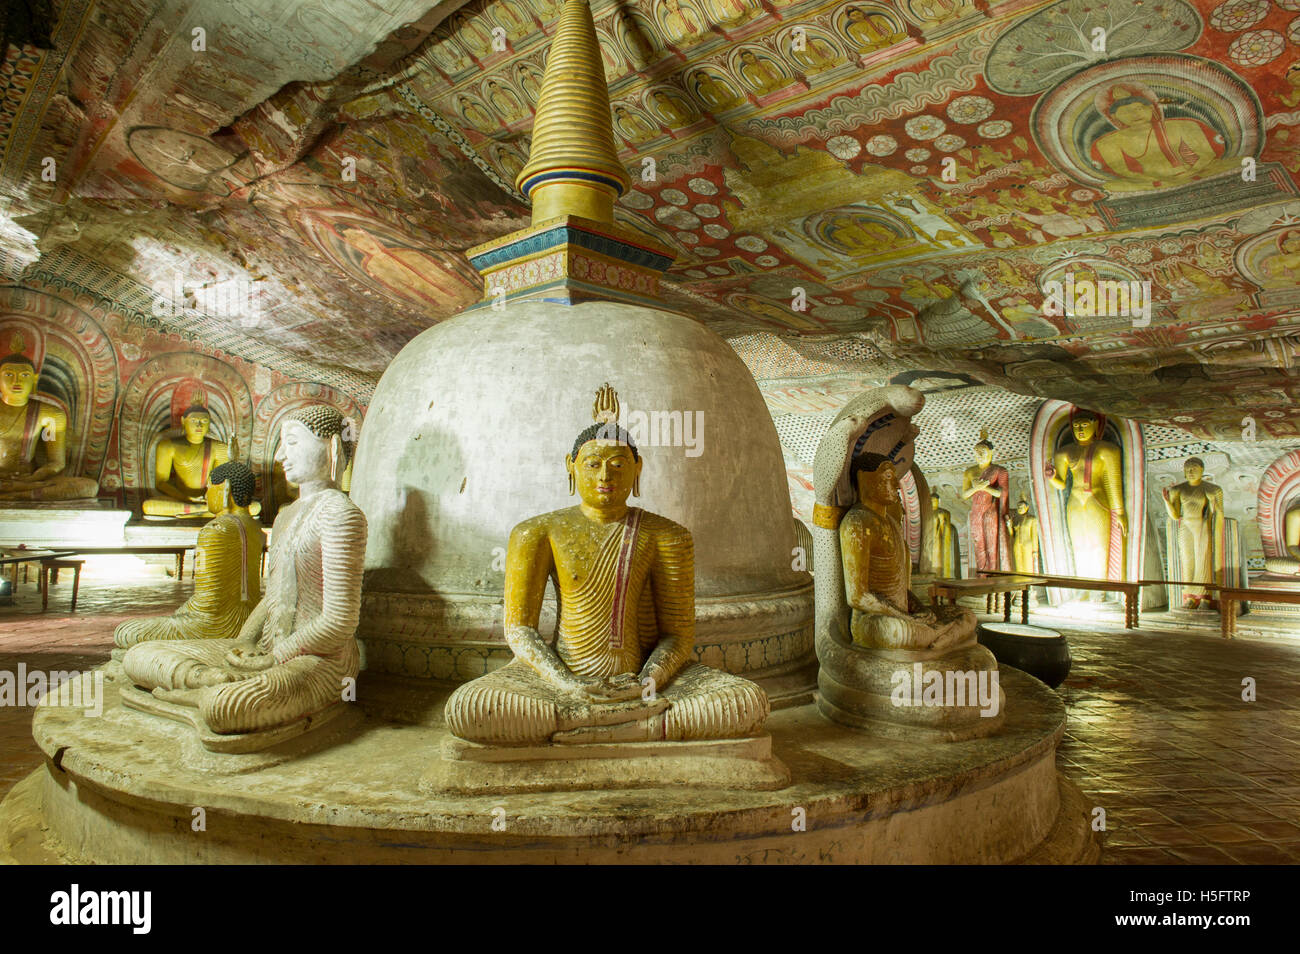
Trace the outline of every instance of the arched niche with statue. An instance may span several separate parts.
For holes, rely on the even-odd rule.
[[[1131,420],[1108,417],[1064,401],[1048,400],[1040,406],[1031,424],[1029,466],[1034,511],[1038,517],[1043,570],[1046,574],[1109,580],[1161,579],[1163,572],[1146,513],[1145,445],[1140,424]],[[1115,598],[1113,594],[1048,588],[1048,598],[1053,605],[1085,597],[1100,601]],[[1164,604],[1157,587],[1144,587],[1141,606],[1148,608]]]
[[[206,355],[192,352],[163,353],[141,365],[125,387],[119,421],[120,452],[127,505],[139,510],[147,500],[160,500],[157,476],[160,448],[167,442],[179,447],[186,438],[185,418],[196,406],[207,410],[208,426],[202,440],[212,442],[203,456],[212,467],[227,456],[233,440],[241,459],[247,456],[244,450],[251,443],[253,410],[251,393],[243,376],[229,364]]]
[[[1257,505],[1257,518],[1265,559],[1265,573],[1255,581],[1264,586],[1284,586],[1288,588],[1300,588],[1300,448],[1280,456],[1269,465],[1259,482]]]

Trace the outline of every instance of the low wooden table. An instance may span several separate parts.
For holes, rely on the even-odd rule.
[[[79,587],[79,577],[85,560],[52,557],[40,560],[40,584],[42,600],[42,613],[48,609],[49,587],[52,580],[57,583],[57,574],[60,569],[70,569],[74,572],[71,606],[71,612],[75,613]]]
[[[54,550],[39,548],[4,547],[0,549],[0,566],[11,566],[11,592],[16,595],[18,583],[19,569],[31,563],[38,563],[47,559],[57,559],[72,556],[74,551],[68,550]]]
[[[1293,604],[1300,604],[1300,591],[1270,589],[1217,587],[1219,594],[1221,621],[1221,635],[1225,638],[1234,638],[1236,634],[1237,612],[1238,603],[1259,600]]]
[[[1125,628],[1134,629],[1139,625],[1140,596],[1141,588],[1147,581],[1108,580],[1058,575],[1042,575],[1036,585],[1066,589],[1077,589],[1095,591],[1123,593],[1125,606]],[[980,574],[998,577],[1003,577],[1015,575],[1006,571],[988,570],[980,570]]]
[[[1021,623],[1028,625],[1029,603],[1029,591],[1032,586],[1042,585],[1046,582],[1044,577],[1011,574],[999,575],[995,578],[943,579],[933,581],[930,587],[931,602],[936,603],[941,598],[946,598],[955,605],[961,596],[989,596],[995,594],[1010,593],[1018,590],[1022,592],[1021,611]],[[1003,617],[1006,622],[1011,621],[1011,600],[1003,599]]]

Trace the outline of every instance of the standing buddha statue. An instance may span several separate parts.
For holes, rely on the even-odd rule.
[[[1223,492],[1221,487],[1203,480],[1205,463],[1199,458],[1193,457],[1184,462],[1185,482],[1162,489],[1162,495],[1169,518],[1176,526],[1176,543],[1179,560],[1177,579],[1193,584],[1215,583],[1214,562],[1214,526],[1223,516]],[[1196,610],[1203,600],[1211,610],[1218,606],[1205,588],[1193,585],[1182,588],[1184,607]],[[1171,571],[1170,578],[1176,578]]]
[[[199,531],[196,551],[193,596],[171,616],[126,620],[114,630],[114,644],[123,650],[143,641],[166,640],[232,639],[238,636],[247,618],[261,599],[261,561],[265,540],[261,525],[248,512],[256,489],[254,472],[243,462],[229,461],[212,469],[207,488],[207,507],[219,515]]]
[[[1077,408],[1070,419],[1074,441],[1060,448],[1046,469],[1046,475],[1051,485],[1058,490],[1068,490],[1066,521],[1076,574],[1081,577],[1116,580],[1124,579],[1125,547],[1128,528],[1123,491],[1122,454],[1120,447],[1101,438],[1101,420],[1094,412]]]
[[[964,470],[962,498],[970,501],[970,558],[972,571],[985,569],[1006,571],[1010,569],[1010,558],[1006,530],[1009,490],[1009,476],[1005,467],[993,464],[993,446],[987,437],[987,431],[982,429],[980,441],[974,447],[975,465]]]
[[[56,406],[33,396],[40,375],[32,361],[21,353],[22,339],[15,334],[14,346],[18,349],[0,361],[0,501],[61,501],[94,498],[99,491],[96,479],[67,475],[68,420],[65,412]],[[37,465],[37,450],[43,451],[44,463]]]
[[[1038,518],[1029,512],[1029,504],[1022,495],[1015,512],[1009,515],[1007,521],[1010,537],[1013,568],[1018,574],[1036,574],[1039,570],[1039,551]]]
[[[933,490],[930,495],[931,507],[930,530],[927,541],[930,572],[940,578],[956,578],[960,572],[960,560],[950,511],[941,507],[940,494]]]
[[[628,433],[616,424],[618,399],[608,384],[598,392],[594,424],[579,434],[565,462],[571,494],[577,492],[581,504],[524,520],[510,534],[505,566],[505,636],[516,657],[501,668],[462,685],[450,696],[445,709],[449,730],[460,739],[490,745],[704,740],[737,738],[756,734],[767,718],[770,702],[755,683],[692,661],[695,622],[693,541],[688,530],[664,517],[627,505],[628,495],[637,493],[643,462]],[[537,630],[548,580],[554,585],[558,600],[558,626],[554,647]]]

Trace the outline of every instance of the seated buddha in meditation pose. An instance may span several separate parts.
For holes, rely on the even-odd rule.
[[[1100,420],[1094,412],[1079,409],[1071,417],[1071,427],[1075,440],[1057,451],[1051,464],[1046,466],[1046,475],[1054,488],[1065,491],[1069,479],[1069,494],[1066,506],[1066,522],[1073,554],[1075,574],[1081,577],[1117,580],[1124,578],[1125,541],[1128,529],[1123,487],[1122,452],[1116,444],[1100,439]]]
[[[232,639],[238,636],[246,620],[261,598],[261,559],[265,541],[261,526],[247,510],[255,492],[255,475],[243,462],[229,461],[211,470],[207,493],[207,507],[219,515],[200,530],[197,540],[194,595],[172,616],[126,620],[114,632],[115,646],[125,648],[150,640]]]
[[[0,361],[0,501],[55,501],[94,498],[98,492],[97,480],[66,475],[67,461],[68,423],[66,414],[61,408],[33,397],[39,375],[32,361],[17,351]],[[44,464],[36,465],[37,449],[43,450]]]
[[[199,404],[188,408],[181,417],[182,436],[161,440],[155,452],[155,494],[144,501],[142,508],[145,515],[156,517],[210,518],[216,515],[208,507],[206,500],[208,481],[211,471],[231,458],[229,446],[209,436],[211,418],[208,408]]]
[[[969,611],[951,606],[928,608],[911,592],[910,560],[904,531],[898,479],[893,463],[884,455],[868,453],[854,459],[850,472],[859,500],[848,510],[839,526],[846,595],[851,611],[851,632],[854,644],[876,648],[942,650],[969,639],[975,622]]]
[[[1281,547],[1286,556],[1266,558],[1266,572],[1271,575],[1291,575],[1300,576],[1300,501],[1293,501],[1284,514]]]
[[[359,671],[359,652],[354,636],[358,622],[362,571],[367,532],[364,514],[333,484],[344,465],[343,418],[336,409],[315,404],[295,412],[283,423],[278,455],[288,479],[300,485],[300,498],[280,511],[274,524],[266,595],[249,616],[237,638],[142,642],[127,651],[122,664],[129,678],[164,701],[197,708],[203,724],[215,734],[247,733],[288,725],[340,703]]]
[[[505,636],[516,657],[504,667],[458,687],[446,704],[446,720],[452,734],[468,741],[495,745],[558,743],[679,741],[735,738],[758,733],[770,710],[767,696],[757,684],[691,661],[695,625],[693,543],[689,531],[665,518],[626,504],[638,483],[643,463],[627,432],[613,423],[617,412],[579,434],[566,461],[571,491],[577,489],[580,505],[524,520],[511,531],[506,557]],[[553,647],[537,630],[548,578],[559,596],[557,636]],[[616,400],[607,384],[596,404]]]
[[[970,611],[954,605],[927,605],[911,592],[911,562],[904,527],[898,475],[913,460],[917,429],[911,420],[924,406],[924,394],[904,386],[890,386],[867,391],[845,405],[819,444],[814,463],[814,535],[817,551],[815,644],[819,663],[817,709],[836,723],[900,738],[952,741],[990,734],[1001,724],[1004,696],[997,682],[997,660],[976,639],[976,619]]]

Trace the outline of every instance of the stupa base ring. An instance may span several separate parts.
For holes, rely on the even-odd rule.
[[[117,681],[107,683],[104,716],[87,719],[80,710],[39,706],[32,729],[48,760],[0,803],[0,860],[34,863],[399,863],[712,862],[860,863],[1087,862],[1097,857],[1081,795],[1055,770],[1055,750],[1065,722],[1060,698],[1027,676],[1007,670],[1008,719],[996,737],[939,746],[887,740],[829,723],[810,705],[781,709],[768,720],[775,754],[791,769],[792,784],[776,792],[685,788],[435,797],[420,791],[419,780],[448,735],[442,726],[393,724],[368,715],[361,727],[295,756],[244,764],[241,755],[187,761],[182,726],[119,706]]]

